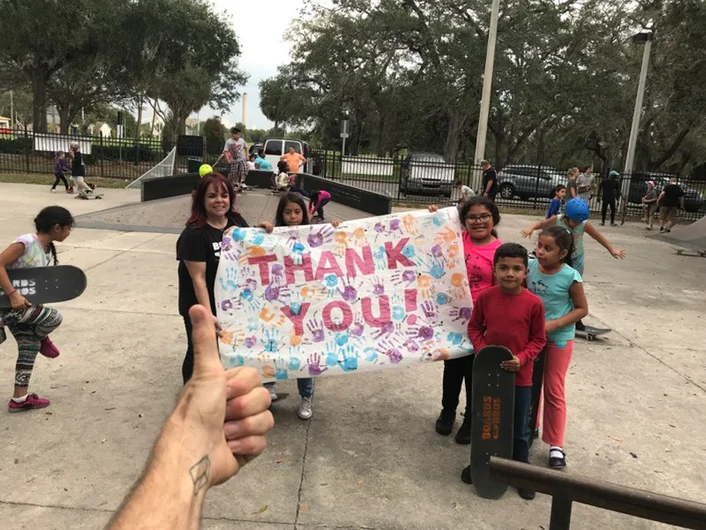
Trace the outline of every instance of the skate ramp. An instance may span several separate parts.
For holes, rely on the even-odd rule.
[[[706,216],[689,225],[675,225],[669,234],[664,234],[658,233],[649,237],[655,239],[663,240],[686,248],[697,250],[702,250],[706,249]]]

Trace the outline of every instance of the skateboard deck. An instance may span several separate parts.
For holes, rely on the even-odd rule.
[[[706,250],[702,251],[685,249],[681,248],[674,248],[676,254],[681,256],[698,257],[706,257]]]
[[[620,211],[621,218],[620,222],[620,226],[623,226],[626,220],[627,214],[627,206],[628,200],[627,202],[626,198],[621,196]]]
[[[486,346],[475,354],[472,381],[471,475],[474,487],[479,496],[490,499],[497,499],[505,493],[509,486],[491,480],[489,474],[489,461],[491,456],[512,459],[513,439],[515,374],[500,368],[500,362],[512,359],[512,354],[507,348],[500,346]]]
[[[585,329],[583,330],[576,329],[576,335],[586,339],[588,341],[593,341],[597,337],[598,337],[609,332],[613,330],[609,328],[597,328],[590,326],[585,326]]]
[[[86,276],[82,270],[74,266],[66,266],[62,265],[32,268],[7,269],[8,275],[15,289],[31,303],[38,305],[69,300],[79,297],[84,291],[87,284]],[[0,288],[0,309],[10,309],[11,305],[9,297]]]
[[[546,350],[543,348],[539,355],[534,361],[531,397],[531,402],[529,412],[529,418],[528,427],[530,435],[529,440],[529,447],[531,447],[535,438],[534,434],[537,428],[537,421],[539,412],[543,383],[543,377],[546,354]]]
[[[91,194],[89,195],[77,195],[76,194],[75,199],[87,200],[94,199],[101,199],[103,198],[103,194]]]

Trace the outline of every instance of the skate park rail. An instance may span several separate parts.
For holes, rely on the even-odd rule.
[[[593,479],[547,469],[496,457],[490,457],[490,478],[517,488],[524,488],[552,496],[550,523],[549,530],[566,530],[570,529],[572,504],[576,502],[684,528],[697,529],[706,529],[706,504],[695,502]]]

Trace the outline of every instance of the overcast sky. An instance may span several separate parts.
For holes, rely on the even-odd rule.
[[[251,3],[235,2],[231,0],[211,0],[216,11],[227,13],[241,46],[240,68],[250,76],[246,86],[239,89],[248,94],[248,128],[269,128],[274,125],[264,117],[259,106],[259,90],[258,85],[261,80],[275,75],[278,66],[288,63],[290,59],[291,44],[282,37],[290,25],[301,13],[305,0],[263,0]],[[237,101],[223,119],[229,126],[242,120],[242,101]],[[201,121],[215,114],[208,109],[203,109],[199,114]]]

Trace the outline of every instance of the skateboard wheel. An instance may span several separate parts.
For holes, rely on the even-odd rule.
[[[595,337],[593,335],[589,334],[587,334],[587,340],[589,341],[593,341]]]

